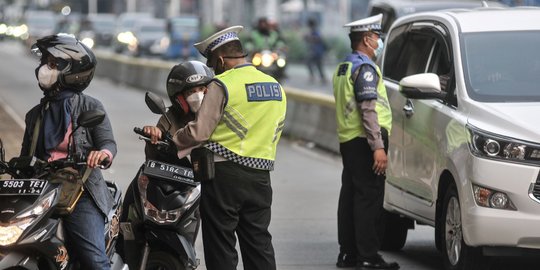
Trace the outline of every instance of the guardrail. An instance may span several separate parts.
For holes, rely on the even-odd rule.
[[[335,114],[335,102],[332,96],[304,91],[299,89],[285,87],[285,91],[287,96],[287,115],[283,134],[293,139],[299,139],[315,143],[317,147],[337,153],[339,153],[339,145],[337,137]],[[105,77],[110,79],[114,82],[124,84],[163,95],[165,93],[167,76],[174,64],[175,63],[153,59],[134,58],[103,51],[95,51],[98,61],[98,65],[96,69],[96,76]]]

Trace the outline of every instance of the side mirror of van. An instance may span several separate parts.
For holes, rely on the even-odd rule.
[[[441,90],[440,80],[438,75],[433,73],[423,73],[421,74],[417,74],[405,77],[399,82],[400,89],[400,93],[407,98],[414,99],[443,99],[447,94],[446,92]]]

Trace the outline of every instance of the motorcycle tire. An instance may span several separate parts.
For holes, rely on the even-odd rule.
[[[149,270],[188,270],[185,266],[177,257],[169,253],[162,251],[153,251],[149,253],[146,269]]]

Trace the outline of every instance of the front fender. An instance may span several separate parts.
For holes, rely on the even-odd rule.
[[[150,243],[152,249],[156,249],[154,245],[158,245],[158,249],[167,250],[172,250],[183,258],[187,259],[188,263],[192,265],[197,265],[197,261],[195,248],[190,243],[187,238],[172,231],[156,230],[148,231],[146,233]],[[163,244],[167,245],[167,249],[164,249]]]

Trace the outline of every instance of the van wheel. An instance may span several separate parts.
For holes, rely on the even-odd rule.
[[[149,253],[146,269],[151,270],[186,270],[186,268],[181,262],[178,257],[166,252],[160,251],[154,251]]]
[[[486,257],[482,256],[480,248],[478,248],[467,246],[463,238],[461,215],[461,210],[459,198],[455,185],[451,183],[445,195],[444,200],[442,220],[439,224],[442,226],[439,230],[440,235],[438,236],[441,242],[445,270],[479,270],[488,268]]]
[[[404,246],[406,242],[408,231],[408,220],[399,216],[398,214],[393,213],[383,210],[383,214],[382,219],[385,224],[385,228],[384,233],[381,238],[381,250],[386,251],[397,251],[401,250]]]

